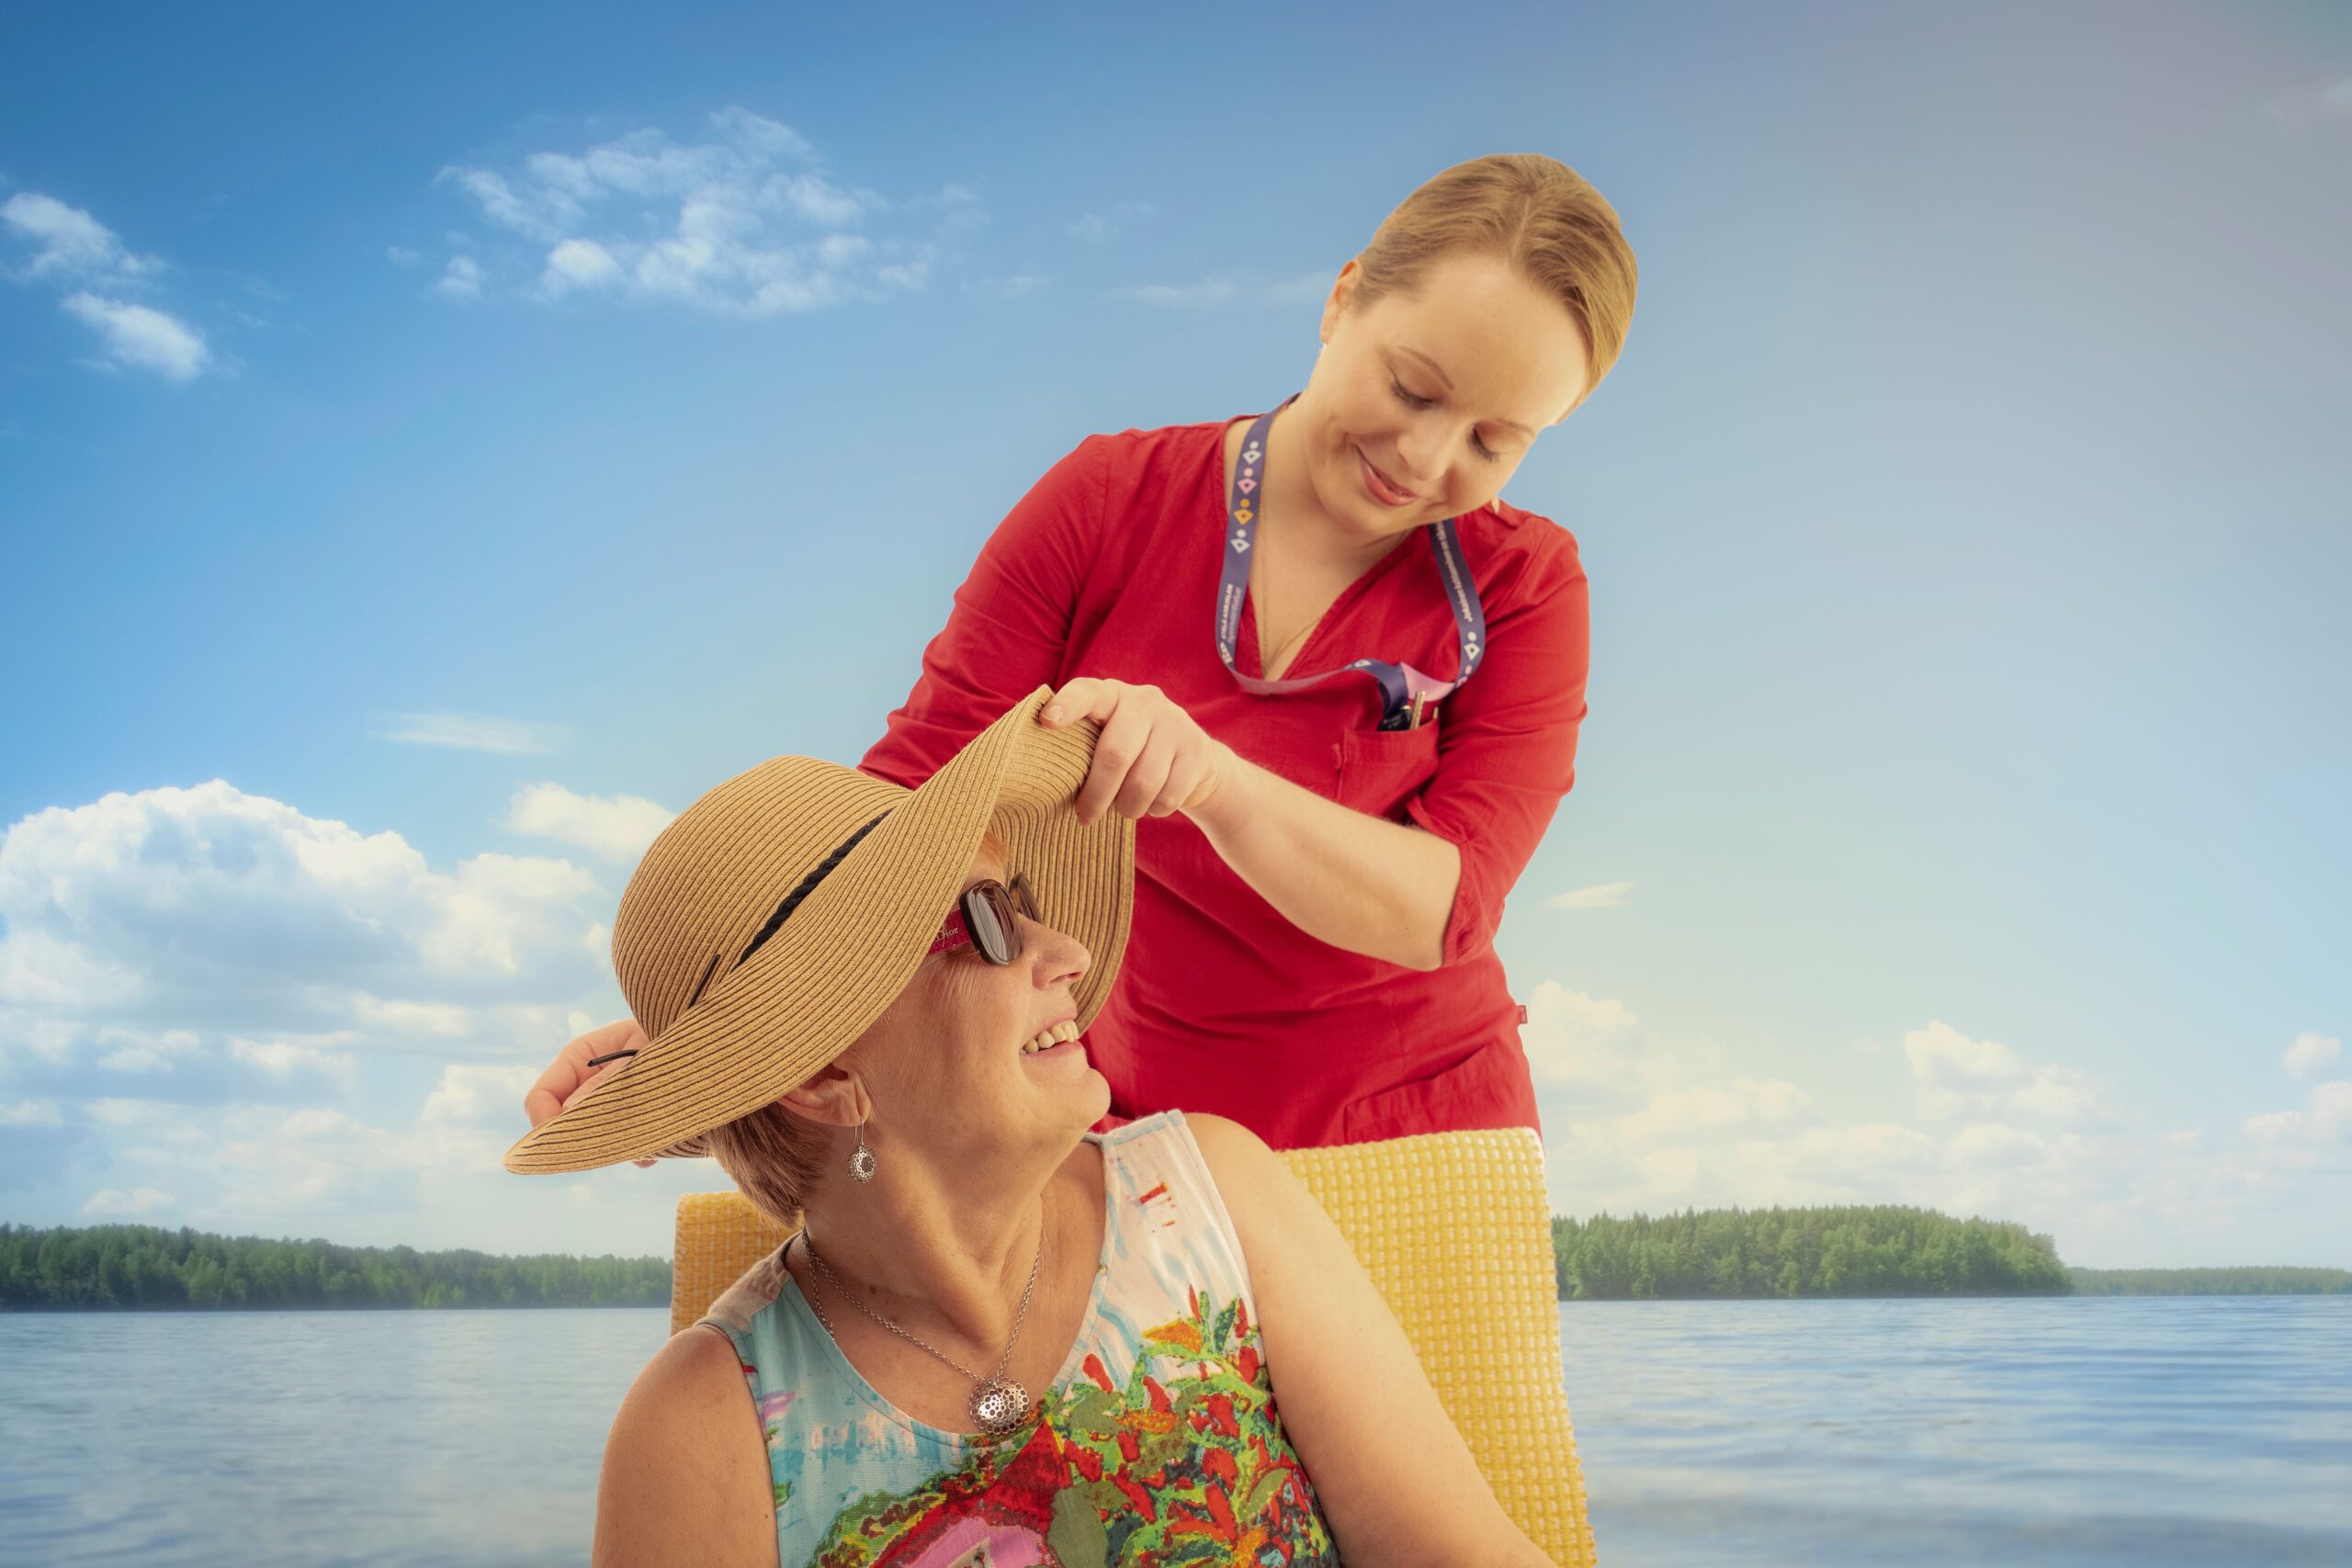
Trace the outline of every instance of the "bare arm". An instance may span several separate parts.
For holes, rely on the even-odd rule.
[[[606,1444],[599,1485],[593,1559],[595,1568],[662,1568],[686,1562],[718,1568],[777,1568],[776,1525],[765,1442],[732,1345],[708,1327],[691,1327],[673,1337],[645,1367],[625,1398]]]
[[[1430,832],[1354,810],[1229,753],[1205,802],[1187,813],[1225,861],[1250,887],[1299,929],[1334,946],[1422,971],[1438,968],[1460,874],[1461,856],[1454,844]]]
[[[1186,1115],[1242,1241],[1278,1414],[1305,1467],[1343,1558],[1352,1568],[1452,1564],[1468,1568],[1557,1568],[1505,1513],[1433,1389],[1409,1341],[1342,1235],[1313,1195],[1254,1133],[1222,1117]]]
[[[1089,773],[1073,807],[1081,822],[1113,811],[1133,818],[1182,812],[1195,823],[1235,873],[1295,927],[1332,945],[1421,971],[1439,967],[1460,873],[1461,854],[1450,840],[1343,807],[1248,761],[1205,731],[1157,686],[1083,677],[1061,686],[1038,719],[1048,728],[1091,717],[1102,725]]]

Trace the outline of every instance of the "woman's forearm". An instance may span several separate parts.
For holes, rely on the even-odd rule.
[[[1460,874],[1460,853],[1452,842],[1420,829],[1373,817],[1325,798],[1228,751],[1209,799],[1187,812],[1227,864],[1258,894],[1299,929],[1332,945],[1420,971],[1439,967]]]

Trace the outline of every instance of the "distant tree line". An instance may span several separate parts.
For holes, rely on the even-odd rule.
[[[1563,1300],[2066,1294],[2074,1286],[2051,1238],[2009,1223],[1956,1219],[1929,1210],[1897,1206],[1836,1206],[1786,1209],[1689,1211],[1659,1216],[1555,1218],[1553,1223],[1558,1292]]]
[[[2015,1225],[1906,1207],[1855,1206],[1702,1212],[1552,1221],[1558,1292],[1563,1300],[2021,1294],[2148,1295],[2352,1293],[2352,1271],[2308,1267],[2130,1270],[2067,1269],[2048,1237]],[[0,1311],[209,1308],[325,1308],[663,1306],[670,1301],[671,1265],[660,1258],[490,1255],[476,1251],[343,1247],[320,1240],[270,1240],[135,1225],[49,1228],[0,1224]]]
[[[49,1310],[236,1308],[371,1308],[662,1306],[670,1299],[671,1269],[665,1258],[555,1256],[499,1257],[470,1250],[421,1251],[406,1247],[355,1248],[317,1240],[268,1240],[138,1225],[46,1228],[0,1224],[0,1311]]]
[[[2156,1295],[2352,1294],[2352,1271],[2335,1269],[2279,1267],[2244,1267],[2160,1269],[2098,1269],[2077,1268],[2071,1270],[2076,1292],[2086,1295]]]

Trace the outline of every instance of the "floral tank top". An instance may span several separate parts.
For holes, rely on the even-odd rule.
[[[769,1447],[781,1568],[1089,1568],[1215,1562],[1302,1567],[1340,1562],[1311,1484],[1277,1417],[1238,1237],[1182,1111],[1170,1110],[1086,1137],[1104,1158],[1105,1235],[1089,1307],[1066,1359],[1028,1425],[1001,1438],[949,1432],[914,1419],[888,1402],[842,1354],[775,1253],[748,1271],[699,1319],[733,1342]]]

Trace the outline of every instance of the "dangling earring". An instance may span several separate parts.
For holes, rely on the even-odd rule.
[[[851,1176],[859,1182],[868,1182],[873,1179],[876,1163],[875,1154],[865,1145],[863,1139],[864,1120],[857,1126],[858,1145],[850,1158],[848,1167]]]

